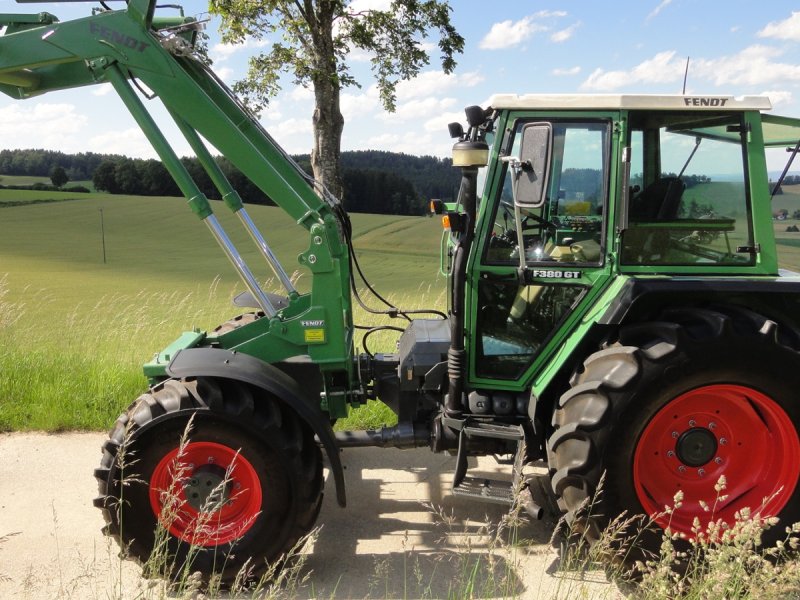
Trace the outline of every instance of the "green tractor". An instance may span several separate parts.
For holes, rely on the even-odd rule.
[[[109,82],[140,125],[199,218],[205,222],[248,289],[234,301],[249,310],[209,332],[186,332],[143,367],[150,386],[113,425],[96,475],[107,533],[117,538],[131,557],[144,561],[152,553],[159,524],[174,557],[192,557],[194,569],[231,581],[250,557],[257,575],[313,527],[323,499],[323,452],[337,501],[346,506],[344,462],[350,447],[429,448],[454,455],[453,493],[485,501],[521,505],[536,518],[542,515],[521,468],[536,462],[546,465],[553,499],[571,522],[594,538],[619,513],[654,516],[656,524],[691,537],[694,518],[708,522],[700,501],[713,502],[722,476],[728,486],[712,517],[730,522],[744,506],[790,523],[800,520],[800,400],[800,277],[778,270],[765,148],[800,147],[800,120],[769,115],[765,97],[498,95],[486,106],[466,109],[467,129],[453,123],[454,163],[464,174],[456,203],[433,203],[447,227],[448,314],[424,314],[388,306],[383,312],[409,320],[393,354],[356,352],[352,308],[357,268],[347,213],[288,157],[194,52],[199,24],[187,17],[155,15],[155,0],[130,0],[124,10],[98,10],[90,17],[61,23],[49,13],[0,15],[0,91],[20,99],[59,89]],[[163,104],[286,290],[280,295],[266,293],[240,255],[145,107],[148,102]],[[298,264],[310,274],[310,292],[297,291],[206,146],[224,155],[295,220],[308,241]],[[378,430],[333,432],[331,423],[371,398],[382,401],[397,414],[398,424]],[[468,456],[515,456],[506,481],[469,477]],[[680,491],[683,507],[668,517],[659,515]]]

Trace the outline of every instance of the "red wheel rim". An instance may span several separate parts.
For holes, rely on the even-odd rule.
[[[751,388],[737,385],[711,385],[698,388],[680,395],[656,413],[643,432],[635,450],[633,466],[634,484],[638,498],[647,515],[657,515],[655,520],[661,527],[693,537],[693,520],[697,517],[704,529],[711,520],[734,524],[736,511],[748,508],[764,517],[777,515],[788,502],[796,487],[800,465],[800,439],[790,417],[773,399]],[[665,507],[672,507],[677,491],[683,491],[682,506],[672,514],[664,514]],[[724,474],[727,488],[718,493],[715,486]],[[702,507],[701,501],[707,504],[709,512]]]
[[[231,542],[241,537],[251,528],[262,508],[262,495],[260,479],[251,463],[230,447],[212,442],[190,442],[182,448],[175,449],[164,456],[154,470],[150,481],[149,492],[151,506],[159,521],[172,535],[191,544],[201,546],[214,546]]]

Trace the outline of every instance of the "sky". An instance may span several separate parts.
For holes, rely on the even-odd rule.
[[[415,79],[398,85],[396,113],[383,111],[370,72],[369,56],[356,51],[349,55],[350,68],[362,86],[344,89],[341,102],[345,123],[342,150],[378,149],[418,155],[449,156],[452,145],[446,123],[464,120],[463,107],[476,104],[486,106],[494,93],[681,93],[688,56],[687,94],[734,95],[768,94],[775,114],[800,117],[800,5],[786,0],[625,0],[602,2],[591,0],[493,0],[450,0],[453,24],[467,41],[454,73],[444,76],[436,62],[435,37],[427,40],[433,50],[432,63]],[[58,92],[22,101],[0,97],[0,148],[42,148],[71,152],[89,151],[149,158],[156,156],[108,84]],[[262,123],[289,153],[308,153],[311,149],[312,92],[284,78],[282,91],[262,116]],[[230,85],[245,74],[248,57],[259,52],[270,40],[234,46],[221,43],[216,20],[207,24],[210,52],[216,72]],[[59,3],[22,4],[0,0],[0,12],[51,12],[63,20],[89,15],[93,3]],[[188,146],[164,119],[164,112],[155,107],[153,112],[180,155],[190,154]],[[207,19],[206,1],[183,1],[185,13]],[[391,0],[351,0],[352,9],[385,8]]]

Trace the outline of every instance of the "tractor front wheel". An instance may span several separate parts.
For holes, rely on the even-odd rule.
[[[763,538],[768,542],[800,518],[800,436],[800,402],[795,391],[800,389],[800,349],[797,334],[748,309],[727,307],[718,309],[692,308],[666,311],[655,321],[622,327],[617,342],[589,357],[571,382],[571,389],[562,396],[553,417],[554,431],[547,443],[552,486],[567,519],[593,542],[613,517],[622,514],[651,516],[659,527],[693,538],[695,518],[704,529],[711,520],[733,524],[739,511],[748,507],[755,515],[779,517],[782,526],[768,531]],[[644,534],[639,537],[645,551],[657,550],[661,536]],[[674,506],[676,496],[682,500],[679,508],[668,513],[665,508]],[[638,550],[627,555],[630,560],[642,557]]]
[[[115,537],[127,554],[145,565],[147,571],[176,578],[198,571],[208,578],[216,574],[225,585],[234,581],[246,565],[251,572],[243,579],[258,578],[271,563],[281,558],[314,524],[321,505],[323,480],[321,453],[311,431],[290,408],[244,384],[233,381],[201,378],[165,381],[137,400],[128,412],[119,418],[106,443],[100,468],[95,471],[101,493],[96,503],[104,512],[107,533]]]

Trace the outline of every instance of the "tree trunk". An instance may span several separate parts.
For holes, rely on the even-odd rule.
[[[343,188],[340,167],[340,150],[344,120],[340,110],[340,90],[338,84],[329,80],[315,83],[315,107],[313,115],[313,123],[314,145],[311,155],[311,162],[314,178],[332,194],[340,200],[343,196]]]
[[[340,201],[343,196],[343,188],[340,165],[340,156],[341,142],[344,120],[340,110],[340,95],[341,85],[339,80],[332,33],[333,29],[334,8],[333,3],[326,1],[317,2],[315,18],[309,24],[312,32],[313,56],[313,68],[312,79],[315,96],[315,108],[313,116],[314,145],[311,155],[311,162],[314,178]],[[306,6],[310,7],[310,2],[306,2]],[[316,191],[321,195],[321,190]]]

